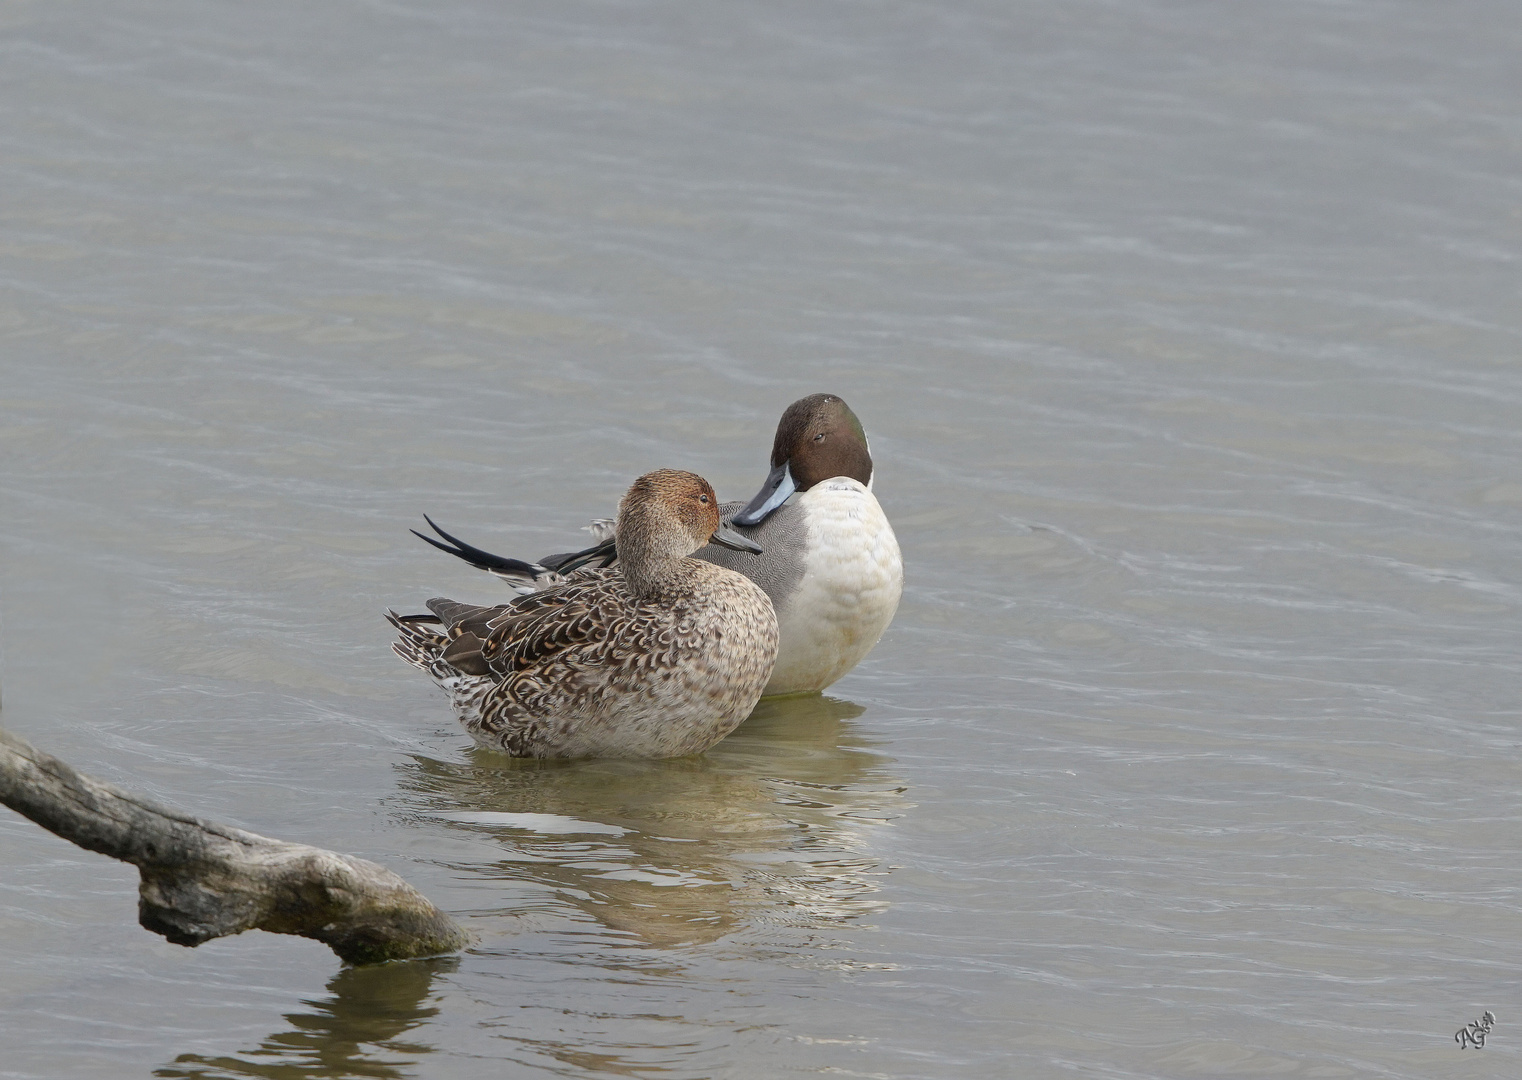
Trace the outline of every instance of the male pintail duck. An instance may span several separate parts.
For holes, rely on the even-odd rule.
[[[742,574],[688,556],[711,542],[759,553],[759,546],[721,524],[717,497],[706,480],[689,472],[662,470],[638,478],[621,501],[615,529],[619,558],[615,567],[574,569],[557,584],[498,607],[479,607],[440,598],[427,602],[432,615],[387,616],[401,635],[393,647],[400,657],[429,672],[449,696],[464,726],[479,743],[520,757],[672,757],[700,753],[724,737],[751,712],[769,679],[776,659],[778,628],[772,605],[763,590]]]
[[[779,420],[771,456],[771,470],[759,493],[748,504],[729,503],[720,508],[724,522],[762,547],[762,553],[704,548],[695,557],[745,574],[765,591],[775,607],[780,627],[780,647],[775,669],[763,692],[767,696],[818,691],[837,681],[869,653],[893,618],[902,592],[902,560],[894,533],[872,492],[873,464],[862,425],[841,397],[818,393],[791,404]],[[577,567],[611,565],[624,551],[612,536],[584,551],[547,557],[535,563],[494,555],[451,537],[428,519],[447,544],[417,533],[428,542],[498,576],[525,593],[555,585]]]

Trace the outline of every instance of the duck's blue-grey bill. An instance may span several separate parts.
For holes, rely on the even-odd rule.
[[[760,554],[763,550],[758,544],[728,527],[721,525],[710,538],[709,543],[716,544],[727,548]]]
[[[757,495],[732,520],[736,525],[751,526],[758,524],[784,503],[797,489],[790,472],[789,464],[785,462],[770,472]]]

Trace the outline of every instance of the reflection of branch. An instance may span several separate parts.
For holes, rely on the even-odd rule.
[[[406,1036],[440,1011],[427,999],[435,977],[456,970],[458,959],[446,958],[340,969],[326,985],[330,998],[305,1001],[303,1011],[286,1014],[287,1026],[263,1039],[256,1048],[234,1055],[182,1054],[154,1071],[153,1076],[173,1080],[246,1077],[261,1080],[404,1080],[415,1076],[419,1059],[435,1047]]]
[[[317,848],[277,840],[188,816],[80,773],[0,728],[0,801],[52,832],[84,848],[139,866],[140,878],[139,922],[174,943],[189,946],[254,928],[324,941],[346,962],[367,963],[440,954],[460,949],[469,941],[462,928],[399,877],[377,864]]]

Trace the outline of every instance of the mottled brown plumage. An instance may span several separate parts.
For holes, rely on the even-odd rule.
[[[740,574],[688,557],[714,537],[725,543],[739,539],[720,529],[717,499],[708,483],[694,474],[663,470],[637,479],[621,503],[617,527],[619,566],[574,571],[562,585],[495,607],[478,607],[438,598],[427,603],[432,616],[390,616],[401,635],[393,647],[399,656],[428,671],[449,695],[462,722],[478,741],[519,757],[671,757],[701,752],[727,734],[749,714],[769,678],[777,653],[777,622],[770,602],[758,586]]]

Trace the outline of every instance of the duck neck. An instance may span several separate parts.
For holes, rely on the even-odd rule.
[[[657,595],[668,589],[682,578],[685,559],[691,552],[691,544],[687,537],[670,531],[647,528],[637,513],[621,515],[617,531],[618,556],[628,588],[635,598],[644,599]]]

